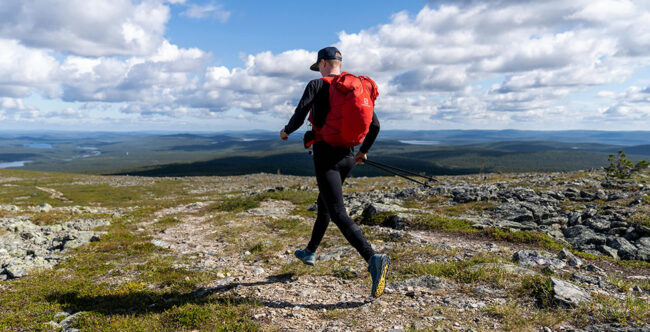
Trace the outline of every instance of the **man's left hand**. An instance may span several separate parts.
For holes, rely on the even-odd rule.
[[[280,138],[283,140],[287,140],[289,136],[284,130],[283,128],[280,133]]]
[[[355,155],[354,159],[355,161],[355,165],[362,164],[364,164],[364,162],[367,158],[367,154],[360,151]]]

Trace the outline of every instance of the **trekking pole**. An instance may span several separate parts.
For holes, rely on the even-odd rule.
[[[416,180],[412,178],[389,169],[372,162],[368,163],[367,159],[363,161],[369,165],[384,171],[395,175],[406,179],[422,185],[428,187],[430,187],[427,183]]]
[[[438,182],[438,180],[434,179],[434,178],[415,173],[410,171],[401,169],[399,168],[369,160],[366,159],[364,162],[366,162],[374,166],[379,166],[383,167],[397,171],[408,174],[424,178],[430,181],[434,182]]]

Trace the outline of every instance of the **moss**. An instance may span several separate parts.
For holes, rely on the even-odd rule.
[[[547,235],[539,232],[515,231],[514,232],[500,229],[490,228],[482,231],[481,233],[496,240],[508,241],[509,242],[531,244],[551,250],[561,250],[565,246]]]
[[[476,233],[480,231],[471,226],[470,222],[462,219],[442,217],[433,215],[426,215],[417,218],[410,223],[413,228],[420,229],[433,230],[449,232]]]
[[[256,208],[260,206],[260,202],[258,198],[254,197],[247,197],[230,197],[222,199],[223,200],[215,205],[214,204],[214,208],[221,211],[232,212],[241,212],[249,209]]]
[[[258,199],[263,200],[267,199],[284,200],[289,201],[296,205],[303,206],[308,206],[316,202],[318,193],[310,191],[290,190],[281,190],[283,191],[266,192],[258,195]]]

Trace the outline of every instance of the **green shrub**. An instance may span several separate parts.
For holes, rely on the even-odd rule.
[[[619,178],[623,179],[628,178],[634,173],[638,172],[648,167],[649,165],[648,161],[642,160],[635,164],[627,158],[626,154],[620,149],[617,156],[610,154],[608,158],[610,165],[604,169],[608,177]]]
[[[538,275],[526,276],[521,280],[521,284],[517,290],[520,294],[533,297],[536,301],[537,305],[542,308],[548,308],[552,306],[553,302],[553,290],[551,278],[546,276]]]

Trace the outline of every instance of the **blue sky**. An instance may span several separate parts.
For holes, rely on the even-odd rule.
[[[381,89],[376,109],[384,129],[497,129],[562,130],[571,129],[648,130],[650,124],[650,6],[647,1],[603,0],[549,1],[342,1],[317,2],[303,1],[85,0],[6,0],[0,10],[0,117],[0,130],[149,130],[204,131],[262,129],[279,130],[289,119],[306,83],[319,75],[307,69],[321,47],[335,45],[343,52],[344,70],[373,77]]]

